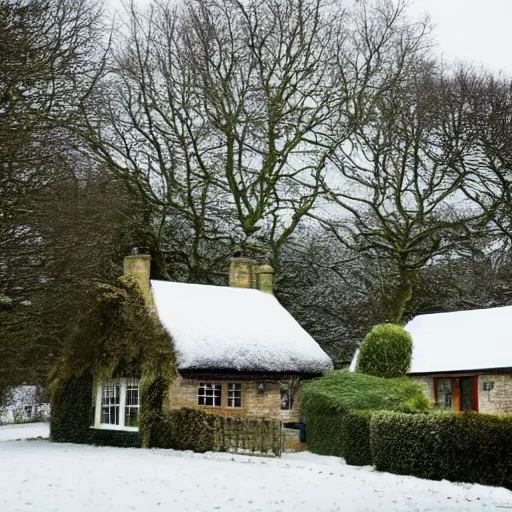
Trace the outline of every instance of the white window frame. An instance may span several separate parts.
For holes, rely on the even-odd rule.
[[[200,407],[207,407],[222,408],[222,384],[209,382],[200,382],[197,389],[197,405]],[[216,398],[219,398],[219,405],[214,405],[200,404],[199,399],[200,397],[205,399],[206,402],[206,398],[213,398],[214,403]],[[211,396],[206,394],[206,389],[211,388],[213,393]],[[215,391],[220,389],[220,396],[218,397],[215,396]],[[205,390],[205,394],[200,394],[201,387]]]
[[[125,421],[126,393],[128,384],[133,385],[134,381],[138,383],[138,379],[124,378],[119,378],[104,382],[99,382],[97,388],[96,396],[94,428],[99,429],[112,430],[133,431],[135,432],[139,430],[138,426],[136,427],[132,427],[124,426]],[[102,390],[105,385],[120,385],[119,424],[116,425],[101,423],[102,394]],[[140,384],[139,386],[139,414],[140,412]]]
[[[241,383],[228,383],[227,398],[227,404],[228,408],[239,409],[243,408],[243,387]],[[240,391],[240,397],[232,396],[231,397],[231,393],[235,393],[239,390],[235,389],[234,388],[236,386],[240,386],[239,393]],[[236,398],[240,398],[240,404],[239,406],[233,405],[230,405],[231,401],[234,405]],[[233,388],[232,390],[231,387],[233,387]]]

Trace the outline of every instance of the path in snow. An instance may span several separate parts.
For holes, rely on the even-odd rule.
[[[490,511],[512,509],[512,493],[502,488],[431,481],[377,472],[368,467],[360,468],[345,465],[341,459],[314,455],[309,453],[287,454],[281,459],[275,459],[215,453],[197,454],[167,450],[126,449],[67,444],[54,444],[40,441],[8,441],[0,443],[0,512],[69,512],[94,512],[221,511],[310,512],[361,511]],[[23,431],[33,437],[34,432],[44,435],[45,424],[0,427],[2,438],[22,436]]]

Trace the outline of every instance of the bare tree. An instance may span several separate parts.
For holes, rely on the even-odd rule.
[[[418,68],[408,79],[381,98],[374,118],[355,134],[352,144],[341,147],[332,160],[337,169],[339,186],[331,189],[331,199],[339,207],[340,215],[335,219],[316,216],[345,246],[353,250],[386,257],[394,263],[398,276],[398,285],[394,293],[390,293],[388,321],[401,322],[411,296],[416,272],[440,256],[457,250],[478,229],[477,222],[484,218],[484,212],[465,201],[462,187],[468,177],[467,173],[454,170],[462,148],[458,145],[456,152],[450,143],[452,137],[446,133],[455,120],[448,115],[449,111],[450,91],[445,90],[440,75],[433,65],[418,62]]]
[[[487,214],[489,223],[487,227],[489,234],[498,238],[509,247],[512,240],[512,99],[512,83],[510,79],[502,76],[496,76],[484,70],[477,70],[465,65],[459,65],[451,75],[446,78],[447,87],[451,89],[450,104],[450,116],[454,121],[446,136],[452,152],[457,152],[458,158],[453,161],[453,171],[467,176],[462,189],[466,196]]]
[[[69,261],[71,248],[85,249],[86,241],[78,242],[78,237],[68,246],[60,245],[44,227],[57,220],[68,198],[59,196],[64,192],[72,197],[69,184],[89,175],[96,165],[84,161],[76,150],[79,139],[68,132],[67,127],[76,122],[80,111],[78,105],[94,80],[98,42],[102,26],[100,9],[94,0],[0,0],[0,336],[1,342],[0,387],[27,379],[44,383],[47,370],[59,347],[59,335],[62,330],[68,303],[72,302],[72,287],[67,287],[68,281],[58,281],[62,286],[60,295],[50,281],[44,281],[52,260]],[[75,224],[68,233],[58,232],[61,241],[78,229],[81,220],[74,216]],[[52,248],[52,247],[66,248],[65,252],[56,255]],[[76,286],[74,294],[81,288]]]
[[[200,264],[206,244],[216,239],[251,245],[255,240],[263,241],[275,263],[279,249],[319,198],[326,162],[370,112],[380,94],[401,79],[410,64],[410,57],[422,47],[427,23],[410,24],[406,18],[404,1],[360,1],[353,10],[344,10],[336,3],[319,0],[215,0],[194,0],[181,8],[166,4],[154,4],[145,15],[131,5],[129,24],[115,51],[106,95],[108,103],[88,117],[85,135],[95,153],[153,207],[164,227],[170,217],[181,219],[190,231],[189,257],[191,268]]]

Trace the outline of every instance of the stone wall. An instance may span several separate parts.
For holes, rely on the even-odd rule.
[[[478,376],[478,409],[480,413],[495,414],[512,414],[512,374],[482,374]],[[434,377],[411,377],[412,380],[422,386],[426,396],[434,400]],[[450,375],[444,378],[451,378],[452,382],[452,410],[457,411],[459,407],[458,398],[459,391],[457,387],[457,376]],[[487,383],[492,383],[492,389],[488,390],[484,389]]]
[[[214,414],[235,417],[252,417],[281,420],[285,422],[299,421],[299,396],[297,390],[293,395],[293,404],[292,409],[288,411],[280,409],[280,390],[281,384],[291,385],[290,380],[276,381],[265,380],[265,390],[263,394],[257,394],[257,380],[242,381],[237,379],[209,380],[188,379],[180,377],[170,386],[167,400],[163,408],[167,410],[181,408],[198,408]],[[198,387],[201,382],[205,382],[222,385],[222,392],[221,407],[201,406],[197,405],[197,399]],[[240,383],[242,387],[242,408],[228,408],[228,383]]]
[[[434,396],[433,377],[411,377],[410,380],[421,386],[426,397],[431,399],[433,403],[435,398]]]
[[[479,383],[478,387],[479,401],[479,412],[494,414],[512,414],[512,375],[506,374],[493,374],[489,375],[479,375]],[[492,382],[493,390],[484,390],[484,382]]]

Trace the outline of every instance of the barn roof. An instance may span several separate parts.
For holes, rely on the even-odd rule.
[[[177,352],[178,369],[183,370],[221,370],[308,373],[320,374],[333,369],[332,361],[316,342],[283,307],[273,295],[255,289],[189,284],[152,280],[151,285],[159,318],[174,340]]]
[[[418,315],[405,326],[412,336],[414,344],[412,362],[410,373],[435,373],[476,370],[512,368],[512,306],[495,308],[422,315]]]

